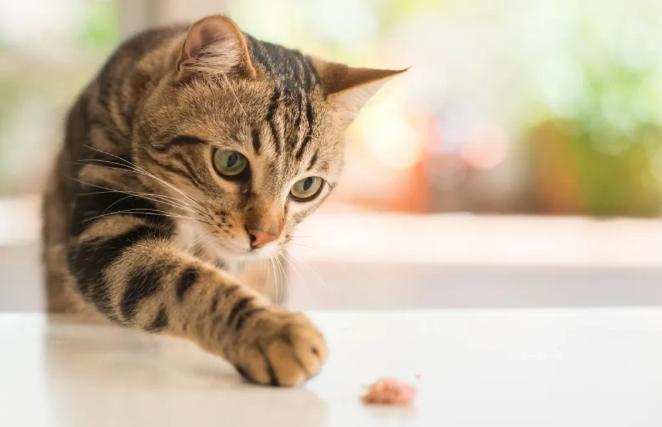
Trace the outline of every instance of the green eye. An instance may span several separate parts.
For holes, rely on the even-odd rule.
[[[248,161],[245,156],[238,152],[234,151],[229,151],[215,150],[213,156],[213,163],[216,170],[220,175],[227,177],[235,177],[245,171],[248,165]]]
[[[319,194],[323,184],[323,179],[319,177],[307,177],[296,182],[292,187],[290,194],[293,199],[297,201],[302,202],[308,201],[313,199]]]

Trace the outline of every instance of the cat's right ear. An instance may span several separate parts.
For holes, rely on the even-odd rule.
[[[182,46],[180,54],[176,64],[177,79],[182,80],[194,74],[205,74],[218,75],[241,74],[252,79],[258,74],[251,61],[249,51],[245,37],[236,24],[230,19],[224,16],[217,15],[206,17],[194,23],[191,27]]]
[[[357,68],[338,63],[326,61],[313,57],[308,57],[319,78],[327,101],[344,118],[349,121],[353,120],[363,106],[377,91],[383,84],[391,78],[406,71],[407,69],[388,70],[384,69]]]

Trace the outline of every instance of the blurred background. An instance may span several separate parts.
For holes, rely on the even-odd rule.
[[[289,282],[286,303],[295,308],[395,308],[605,305],[662,305],[662,198],[662,3],[658,0],[506,0],[498,2],[483,0],[33,0],[0,4],[0,310],[38,310],[42,304],[38,249],[40,191],[62,138],[63,117],[77,95],[120,41],[144,28],[175,22],[189,22],[210,13],[227,13],[254,36],[355,66],[412,67],[409,72],[388,84],[366,107],[347,136],[347,166],[343,180],[324,208],[304,223],[284,264]]]

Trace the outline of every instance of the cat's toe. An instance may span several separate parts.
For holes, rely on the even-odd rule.
[[[321,367],[327,356],[327,347],[324,339],[320,332],[303,315],[292,315],[291,319],[273,330],[272,333],[264,335],[251,344],[244,354],[243,360],[236,364],[238,370],[247,380],[260,384],[266,384],[280,386],[292,386],[297,385],[314,376],[320,371]]]

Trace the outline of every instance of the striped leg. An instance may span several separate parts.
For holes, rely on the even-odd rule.
[[[128,215],[115,215],[98,220],[73,239],[68,256],[69,267],[76,280],[79,292],[89,304],[109,319],[128,326],[152,332],[163,332],[187,337],[205,349],[230,361],[244,377],[256,383],[278,385],[295,385],[313,376],[318,372],[326,355],[326,345],[320,333],[304,315],[284,311],[222,271],[174,248],[169,239],[169,229],[163,224]]]

